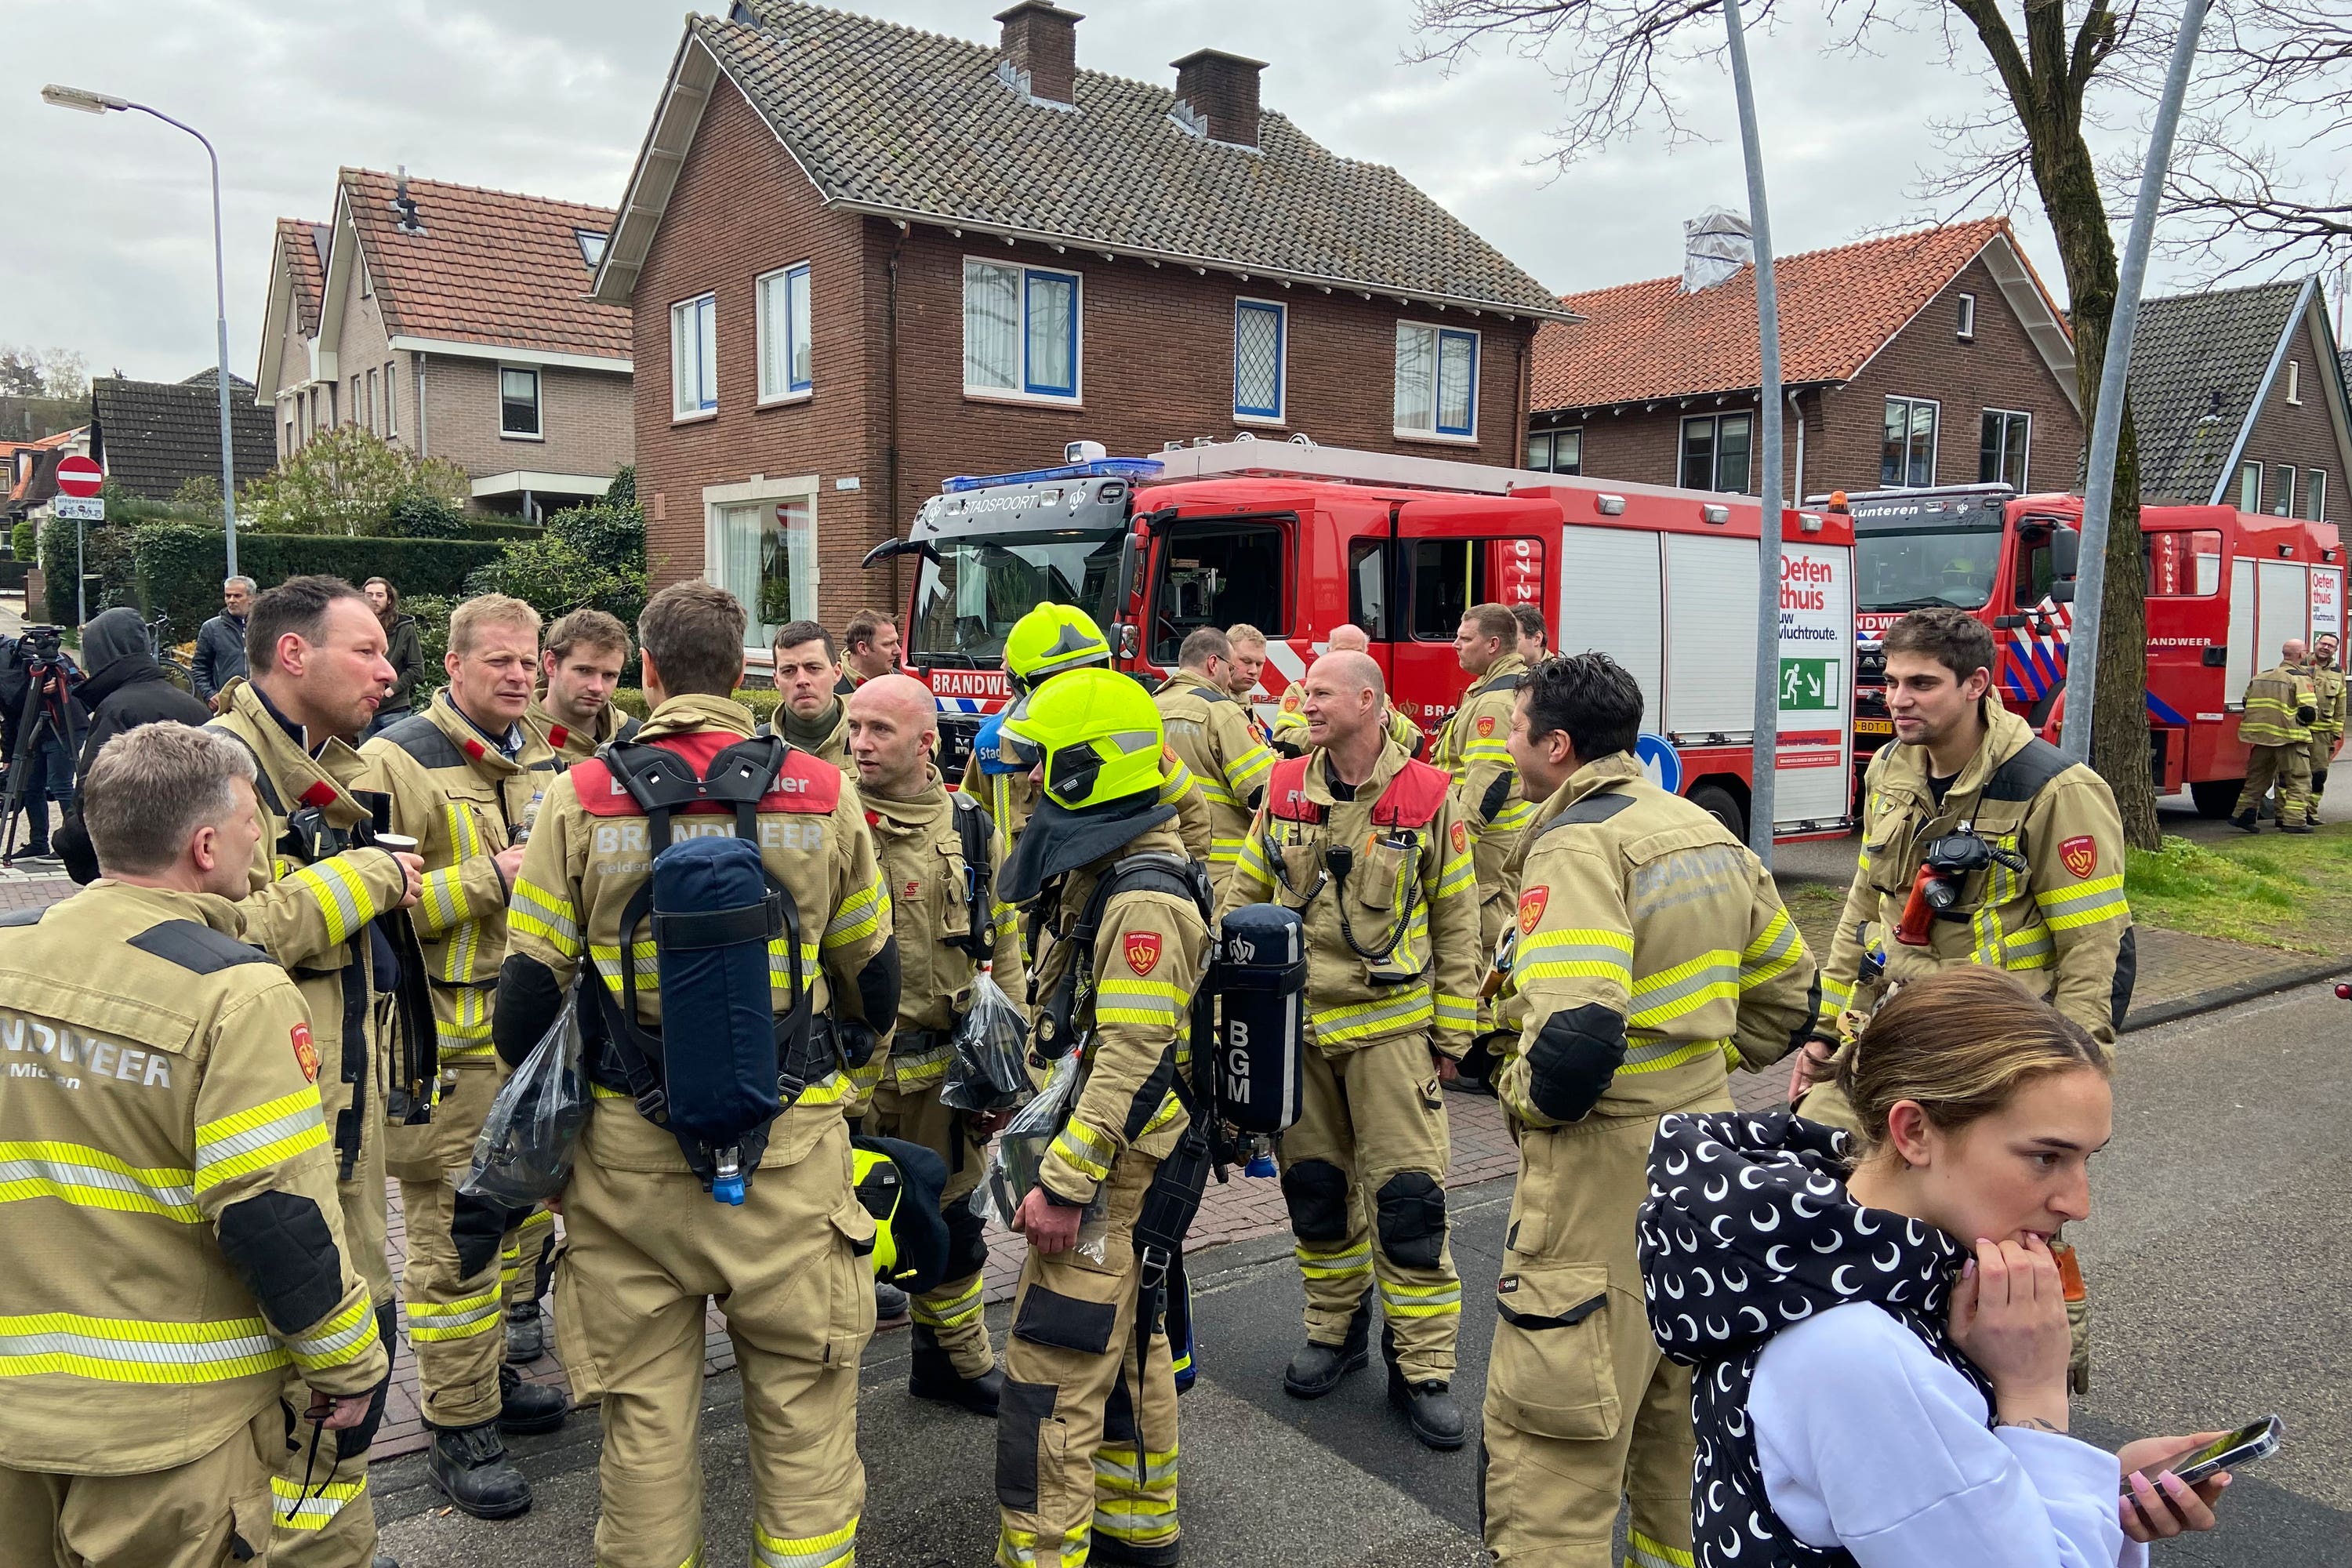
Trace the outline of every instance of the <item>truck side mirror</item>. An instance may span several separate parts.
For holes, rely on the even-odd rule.
[[[2055,604],[2071,604],[2075,601],[2077,584],[2071,575],[2053,583],[2048,595]]]
[[[2070,584],[2078,574],[2079,555],[2081,540],[2078,530],[2060,526],[2053,531],[2053,545],[2054,574],[2056,577]]]

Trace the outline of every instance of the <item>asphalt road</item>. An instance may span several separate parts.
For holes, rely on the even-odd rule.
[[[2094,1391],[2078,1407],[2075,1430],[2095,1441],[2234,1425],[2275,1411],[2288,1432],[2280,1455],[2242,1473],[2225,1501],[2223,1530],[2161,1551],[2158,1568],[2342,1568],[2352,1556],[2352,1344],[2342,1330],[2352,1285],[2352,1152],[2341,1108],[2352,1104],[2352,1006],[2318,984],[2126,1037],[2118,1077],[2115,1142],[2095,1164],[2094,1215],[2078,1237],[2095,1309]],[[1450,1456],[1421,1450],[1385,1405],[1377,1376],[1358,1375],[1329,1399],[1307,1405],[1280,1393],[1278,1373],[1298,1337],[1299,1287],[1282,1237],[1221,1247],[1193,1259],[1203,1376],[1181,1404],[1185,1561],[1198,1568],[1280,1562],[1297,1568],[1446,1568],[1478,1564],[1475,1447]],[[906,1335],[881,1336],[866,1356],[859,1422],[870,1487],[857,1555],[870,1568],[980,1568],[993,1548],[992,1426],[912,1401],[904,1394]],[[549,1568],[590,1563],[597,1443],[593,1419],[577,1417],[562,1434],[515,1443],[539,1494],[522,1520],[491,1526],[446,1511],[416,1458],[384,1467],[374,1481],[386,1546],[409,1568]],[[1459,1394],[1474,1411],[1480,1398],[1508,1184],[1497,1182],[1456,1194],[1454,1248],[1466,1283]],[[738,1393],[730,1374],[708,1385],[702,1419],[709,1563],[745,1560],[751,1508]],[[991,1314],[1001,1344],[1004,1309]]]

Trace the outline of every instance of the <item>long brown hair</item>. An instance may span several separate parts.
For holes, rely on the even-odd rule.
[[[385,591],[386,604],[379,615],[379,621],[387,631],[394,626],[400,613],[401,595],[395,585],[383,576],[374,576],[366,580],[362,588],[381,584]]]
[[[1887,1136],[1888,1113],[1899,1100],[1919,1103],[1932,1125],[1948,1133],[2001,1109],[2024,1083],[2036,1077],[2086,1068],[2111,1073],[2109,1056],[2086,1030],[2033,995],[2003,972],[1970,964],[1905,984],[1879,1008],[1838,1068],[1837,1081],[1863,1124],[1863,1153],[1874,1152]]]

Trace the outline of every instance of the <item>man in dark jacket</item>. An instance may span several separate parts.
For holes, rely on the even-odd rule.
[[[223,587],[224,612],[202,624],[197,637],[190,670],[195,697],[209,704],[220,689],[232,679],[247,674],[245,644],[247,611],[255,587],[253,580],[241,575],[226,579]]]
[[[175,687],[163,674],[148,644],[144,625],[135,608],[119,607],[102,612],[83,629],[82,654],[89,673],[78,694],[91,713],[73,777],[82,780],[100,748],[115,735],[145,724],[165,721],[201,727],[213,717],[209,705]],[[87,883],[98,877],[97,858],[82,823],[79,790],[76,789],[55,840],[57,852],[76,883]]]

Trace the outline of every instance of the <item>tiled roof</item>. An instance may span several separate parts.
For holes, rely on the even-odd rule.
[[[706,46],[833,205],[1364,289],[1555,316],[1559,308],[1549,290],[1391,168],[1332,155],[1281,113],[1263,111],[1257,151],[1212,142],[1176,122],[1174,89],[1080,68],[1075,77],[1075,110],[1035,103],[997,76],[997,47],[786,0],[758,5],[766,26],[689,16],[689,36]]]
[[[293,283],[294,303],[300,333],[308,337],[317,331],[324,282],[323,260],[330,226],[289,218],[276,220],[276,238],[282,263]]]
[[[1759,387],[1761,379],[1753,268],[1749,265],[1715,287],[1685,295],[1678,274],[1566,297],[1560,301],[1586,321],[1545,326],[1537,334],[1531,385],[1533,409],[1566,408]],[[1784,384],[1838,383],[1849,379],[1967,265],[1998,237],[2015,243],[2007,218],[1992,217],[1781,258],[1775,266]]]
[[[198,386],[209,389],[216,385],[218,377],[218,367],[209,366],[181,381],[180,385]],[[249,395],[255,391],[253,384],[232,372],[228,379],[233,397],[239,393]]]
[[[2134,337],[2130,377],[2130,402],[2138,447],[2143,497],[2150,500],[2201,504],[2211,499],[2265,374],[2306,287],[2305,279],[2292,280],[2142,301]]]
[[[210,384],[152,383],[104,376],[92,381],[92,448],[109,475],[131,495],[161,500],[173,498],[184,479],[198,475],[218,476],[220,457],[217,393]],[[277,460],[271,411],[247,398],[232,397],[230,405],[238,481],[270,471]]]
[[[422,233],[404,232],[393,205],[396,184],[391,174],[346,168],[340,177],[389,334],[626,360],[633,353],[629,308],[590,300],[592,276],[579,243],[579,232],[609,233],[614,216],[612,209],[411,177],[406,184]]]

